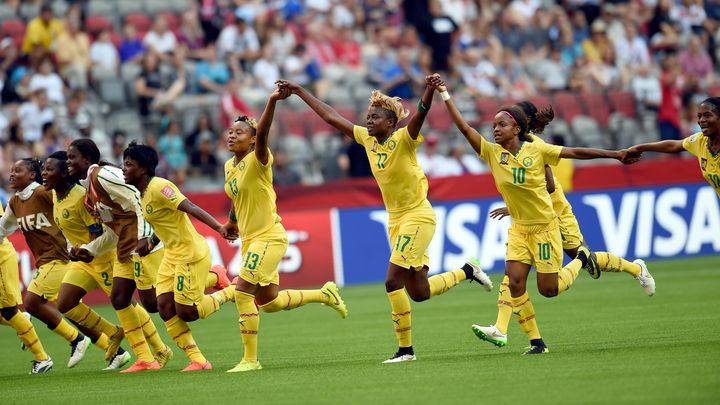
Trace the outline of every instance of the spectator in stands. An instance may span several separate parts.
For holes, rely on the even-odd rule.
[[[221,96],[220,107],[221,121],[223,126],[222,131],[224,132],[226,128],[229,128],[237,117],[244,115],[251,116],[255,115],[243,100],[239,97],[241,86],[239,79],[233,78],[225,85],[225,90]]]
[[[217,42],[219,58],[224,59],[230,57],[235,58],[243,68],[248,72],[250,63],[258,58],[260,49],[260,44],[257,34],[252,26],[250,26],[243,18],[236,15],[234,19],[234,23],[225,27],[221,32]]]
[[[638,32],[637,26],[632,22],[629,21],[624,24],[625,35],[615,40],[614,44],[617,67],[624,70],[629,70],[629,73],[634,72],[634,68],[649,62],[649,52],[646,42]]]
[[[58,48],[56,51],[55,56],[58,62],[61,75],[67,80],[71,88],[86,88],[89,69],[91,65],[90,54],[90,41],[88,35],[80,30],[80,21],[75,18],[67,18],[64,32],[58,37],[57,44]]]
[[[577,58],[583,55],[582,45],[575,41],[574,33],[572,29],[569,25],[565,25],[560,29],[559,44],[558,46],[561,53],[561,57],[563,62],[567,68],[571,68],[575,63]]]
[[[680,4],[676,4],[676,12],[671,14],[671,18],[674,17],[681,25],[683,34],[695,33],[702,32],[707,16],[705,10],[703,0],[682,0]]]
[[[279,64],[283,64],[297,46],[296,36],[283,16],[281,12],[275,12],[270,18],[265,37],[266,41],[275,51],[275,61]]]
[[[662,98],[662,92],[660,82],[657,77],[652,74],[650,64],[639,65],[637,69],[637,74],[632,77],[630,84],[631,90],[639,106],[642,111],[658,111]]]
[[[500,82],[498,76],[496,66],[484,55],[483,51],[476,49],[471,49],[466,52],[467,63],[460,67],[463,83],[467,86],[467,90],[470,95],[474,97],[494,97],[499,95],[499,91],[498,86]]]
[[[214,140],[216,133],[212,125],[212,119],[210,115],[207,111],[202,111],[198,117],[196,129],[185,138],[185,147],[187,151],[194,152],[198,150],[199,143],[199,139],[204,136],[209,136]]]
[[[675,56],[668,56],[661,61],[661,74],[660,79],[662,94],[662,98],[659,109],[658,116],[658,126],[662,140],[676,140],[681,139],[682,135],[680,131],[680,115],[682,106],[681,91],[683,85],[683,81],[680,70],[679,65]]]
[[[425,139],[425,147],[423,151],[418,151],[416,155],[418,163],[428,177],[440,177],[444,176],[448,160],[446,157],[439,153],[438,148],[439,139],[436,135],[431,133]]]
[[[30,65],[35,67],[42,57],[47,54],[53,52],[57,49],[57,41],[60,35],[64,30],[63,23],[58,19],[54,17],[52,6],[48,3],[44,3],[41,7],[39,16],[32,19],[28,24],[23,41],[22,48],[22,53],[28,56]]]
[[[289,160],[287,154],[281,150],[276,150],[274,154],[274,159],[272,167],[273,177],[273,185],[288,185],[299,184],[301,180],[301,176],[288,164]]]
[[[168,27],[167,19],[161,15],[156,16],[151,30],[147,32],[143,40],[143,44],[145,48],[154,50],[163,62],[169,63],[173,62],[173,54],[176,50],[177,42],[175,35]]]
[[[163,79],[159,69],[160,58],[154,51],[149,51],[144,54],[142,65],[142,70],[139,76],[135,80],[135,90],[138,97],[139,114],[143,117],[149,116],[152,111],[162,109],[173,103],[178,96],[183,92],[186,82],[184,75],[184,68],[182,62],[176,64],[177,77],[169,87],[165,91],[163,85]]]
[[[712,84],[714,76],[714,66],[711,58],[702,45],[701,38],[696,35],[691,35],[685,48],[678,55],[678,61],[680,66],[680,70],[689,81],[687,88],[689,93],[701,93],[706,89],[708,84]]]
[[[19,123],[12,123],[8,129],[8,140],[4,146],[4,162],[9,163],[10,165],[18,160],[29,157],[35,157],[35,150],[33,142],[29,142],[25,139],[22,127]]]
[[[227,65],[217,58],[216,45],[210,44],[203,53],[203,59],[196,64],[195,73],[200,92],[206,93],[209,92],[221,94],[225,91],[226,85],[230,79],[230,71]]]
[[[382,92],[391,97],[399,97],[403,99],[410,99],[417,94],[416,87],[424,85],[424,75],[417,63],[414,62],[412,52],[409,48],[401,48],[398,51],[396,60],[388,66],[384,73],[383,82],[381,88]]]
[[[123,153],[128,144],[127,137],[126,133],[122,130],[115,130],[112,135],[112,150],[111,155],[106,157],[106,160],[110,163],[114,164],[121,167],[123,163]]]
[[[337,30],[332,42],[333,52],[335,56],[335,62],[345,69],[361,72],[365,69],[362,65],[362,54],[360,45],[353,37],[353,31],[349,28],[342,28]]]
[[[201,133],[201,134],[197,139],[197,146],[191,154],[190,161],[190,174],[194,176],[204,176],[214,178],[219,174],[220,165],[214,153],[214,146],[212,141],[214,137],[211,133],[206,131]]]
[[[305,46],[302,44],[298,44],[284,60],[284,62],[282,66],[283,76],[294,82],[295,82],[304,87],[311,85],[312,79],[311,75],[312,71],[312,58],[307,54]]]
[[[274,59],[274,51],[272,47],[267,45],[262,48],[261,57],[257,60],[255,62],[253,66],[253,76],[256,82],[262,90],[263,89],[269,95],[276,87],[275,82],[281,78],[280,69]]]
[[[349,177],[368,177],[372,176],[372,173],[367,155],[364,147],[348,137],[343,136],[343,145],[337,159],[338,167]]]
[[[205,45],[205,36],[197,13],[192,10],[187,10],[182,15],[182,21],[180,29],[177,34],[177,40],[180,45],[185,48],[185,54],[192,59],[202,59]]]
[[[52,121],[43,124],[42,129],[42,134],[40,142],[37,142],[35,148],[37,156],[45,157],[56,151],[65,149],[63,143],[59,138],[56,124]]]
[[[112,76],[117,76],[119,65],[119,56],[118,51],[111,39],[111,31],[108,29],[103,29],[99,34],[97,38],[90,48],[90,59],[95,69],[101,69]]]
[[[425,43],[433,50],[432,59],[432,66],[434,71],[448,71],[449,67],[449,58],[452,47],[452,37],[459,27],[450,17],[444,14],[441,4],[439,0],[429,0],[428,5],[429,11],[431,16],[429,25],[419,30],[420,34],[425,38]]]
[[[441,173],[436,172],[434,176],[435,177],[470,175],[476,175],[481,173],[487,171],[480,159],[479,160],[475,154],[468,153],[467,147],[465,142],[456,142],[451,148],[449,157],[445,161],[445,163]]]
[[[41,87],[30,87],[30,100],[22,104],[18,110],[18,118],[25,140],[32,143],[40,140],[42,133],[42,125],[46,123],[54,120],[54,113],[48,102],[47,94],[45,88]]]
[[[184,146],[184,142],[180,133],[180,128],[176,121],[170,121],[163,135],[160,136],[157,143],[157,150],[165,159],[168,169],[168,175],[170,180],[177,184],[183,184],[186,177],[188,162],[188,156]]]
[[[609,41],[606,35],[607,25],[601,20],[597,20],[591,24],[591,36],[582,43],[583,52],[585,56],[590,63],[601,63],[606,52],[606,48],[610,47]]]
[[[112,152],[112,141],[108,135],[100,128],[93,125],[92,118],[90,114],[82,112],[75,117],[75,126],[77,127],[80,138],[88,138],[94,141],[100,152],[101,156],[110,156]]]
[[[19,72],[27,70],[21,63],[18,50],[11,37],[6,37],[0,40],[0,101],[3,103],[13,103],[19,101],[20,98],[15,89],[16,78],[15,80],[16,70]]]
[[[122,34],[122,38],[119,49],[120,57],[122,63],[140,62],[145,51],[142,41],[137,36],[136,29],[134,25],[127,23],[124,24]]]
[[[30,78],[30,87],[35,89],[44,88],[46,92],[49,102],[55,104],[61,104],[65,101],[64,90],[64,85],[62,80],[59,75],[55,71],[50,56],[46,55],[40,60],[37,72]]]
[[[568,86],[568,78],[570,75],[570,68],[563,62],[560,48],[556,47],[551,47],[549,51],[549,58],[540,60],[533,64],[532,71],[538,88],[543,92],[553,92],[566,89]]]

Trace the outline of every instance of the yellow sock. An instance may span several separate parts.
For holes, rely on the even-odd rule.
[[[209,272],[206,281],[205,286],[206,288],[210,288],[214,287],[217,283],[218,282],[218,278],[217,274],[213,272]]]
[[[282,290],[274,300],[259,307],[265,312],[276,312],[282,310],[289,310],[294,309],[309,303],[328,303],[328,297],[319,290]]]
[[[574,259],[558,272],[558,293],[561,293],[569,289],[577,277],[580,269],[582,268],[582,263],[579,259]]]
[[[165,323],[168,333],[172,339],[176,343],[179,348],[183,350],[190,360],[203,364],[207,363],[207,359],[201,353],[194,340],[189,326],[186,322],[182,320],[176,315]]]
[[[144,307],[138,304],[135,304],[135,311],[138,316],[145,339],[148,344],[152,354],[157,354],[164,351],[166,347],[165,343],[162,340],[149,314]]]
[[[624,272],[629,274],[634,277],[636,277],[641,273],[641,268],[638,264],[630,262],[622,258],[607,252],[595,252],[597,259],[597,261],[602,271],[607,272]]]
[[[512,312],[512,304],[509,286],[509,277],[505,275],[500,285],[498,297],[498,313],[495,325],[498,330],[504,334],[507,334],[509,322]]]
[[[62,337],[69,342],[73,341],[77,338],[79,333],[77,329],[76,329],[68,322],[62,317],[60,322],[52,331]]]
[[[109,344],[109,340],[108,336],[103,333],[100,336],[93,344],[104,352],[108,350]]]
[[[4,325],[12,327],[11,323],[3,318],[4,317],[0,316],[0,325]]]
[[[231,285],[223,289],[216,291],[210,294],[220,305],[226,304],[225,303],[230,301],[234,301],[234,293],[236,290],[236,285]]]
[[[449,272],[438,274],[428,278],[430,289],[431,297],[445,293],[460,282],[466,279],[465,271],[461,269],[457,269]]]
[[[236,305],[239,315],[239,326],[244,348],[244,353],[243,360],[248,361],[257,361],[257,353],[259,322],[259,313],[254,301],[254,296],[240,291],[236,290],[234,296]]]
[[[101,333],[110,336],[117,332],[118,327],[105,319],[84,303],[80,302],[79,304],[64,314],[67,318],[72,320],[76,323],[87,328]]]
[[[404,288],[387,293],[389,299],[391,304],[391,310],[392,320],[394,324],[397,339],[400,347],[408,347],[412,346],[411,324],[411,311],[410,302]]]
[[[516,316],[521,327],[528,337],[529,340],[537,339],[541,338],[535,317],[535,311],[527,293],[527,291],[519,297],[512,297],[511,299],[513,307],[513,312]]]
[[[6,321],[0,315],[0,319],[2,319],[17,332],[19,338],[31,352],[34,360],[39,361],[46,360],[49,358],[42,345],[32,323],[26,318],[22,312],[18,311],[11,319]]]
[[[204,319],[208,317],[219,310],[221,305],[213,296],[209,295],[204,295],[200,303],[196,307],[200,318]]]
[[[155,361],[144,335],[138,314],[134,306],[131,305],[121,310],[116,310],[120,322],[123,328],[126,337],[131,346],[131,348],[136,355],[137,359],[149,363]]]

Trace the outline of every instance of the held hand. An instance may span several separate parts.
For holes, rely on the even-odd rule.
[[[79,261],[89,263],[95,258],[86,250],[75,246],[70,249],[69,254],[71,261]]]
[[[489,215],[491,218],[500,220],[507,216],[511,216],[507,207],[503,207],[491,211]]]
[[[278,87],[278,88],[274,90],[272,94],[270,95],[270,99],[275,101],[287,99],[292,93],[288,88],[284,87]]]
[[[633,164],[638,162],[641,158],[642,152],[638,151],[635,147],[631,147],[631,148],[618,151],[619,156],[618,159],[625,164]]]
[[[221,226],[218,232],[224,239],[231,241],[238,239],[239,235],[239,230],[236,223],[228,221],[227,223]]]
[[[291,94],[296,94],[302,87],[299,85],[291,81],[285,80],[279,80],[274,83],[278,86],[279,89],[285,89],[289,90]]]
[[[138,256],[142,257],[146,256],[151,252],[153,247],[149,240],[149,238],[144,238],[139,240],[136,248],[135,251],[138,255]]]
[[[426,79],[426,85],[435,88],[438,92],[446,91],[446,87],[444,82],[441,78],[439,74],[436,73],[431,75],[426,76],[425,81]]]

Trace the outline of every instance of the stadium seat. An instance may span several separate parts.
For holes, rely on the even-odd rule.
[[[281,129],[282,133],[290,137],[299,137],[306,138],[305,115],[306,114],[285,109],[275,113],[281,124]]]
[[[18,17],[18,16],[15,10],[11,7],[3,3],[0,3],[0,21],[4,21],[8,19],[14,19]]]
[[[97,81],[97,89],[102,99],[114,108],[120,108],[124,107],[128,104],[128,100],[123,80],[118,78],[105,78]]]
[[[57,0],[52,3],[52,7],[54,15],[57,16],[62,16],[66,13],[68,6],[67,2],[63,0]]]
[[[36,17],[40,14],[40,9],[41,3],[37,2],[36,3],[26,2],[21,2],[19,9],[19,16],[28,21]]]
[[[501,104],[499,99],[493,98],[489,98],[481,97],[477,99],[476,106],[477,111],[478,115],[478,120],[477,124],[482,124],[492,122],[498,109],[499,109]]]
[[[136,13],[132,13],[127,15],[125,21],[130,24],[134,26],[138,32],[143,32],[143,33],[148,31],[152,25],[153,21],[149,17],[144,14]]]
[[[115,18],[117,14],[116,13],[116,7],[115,2],[104,0],[91,0],[88,4],[87,14],[91,16],[103,16],[107,18]],[[121,3],[124,1],[119,1],[116,3]]]
[[[453,127],[453,123],[451,117],[443,106],[436,106],[430,110],[427,116],[427,123],[432,129],[446,133],[451,131]]]
[[[607,95],[613,112],[618,113],[627,118],[637,118],[638,115],[636,105],[636,101],[632,93],[621,91],[610,91]]]
[[[608,102],[602,93],[588,93],[586,94],[580,94],[579,97],[584,107],[586,114],[594,118],[600,126],[602,128],[607,128],[611,112],[610,107]]]
[[[583,115],[577,115],[571,122],[571,126],[574,134],[579,143],[587,147],[602,148],[607,148],[611,146],[611,140],[608,136],[604,135],[595,119],[591,117]]]
[[[0,36],[8,36],[13,37],[18,36],[22,36],[25,34],[26,28],[25,22],[20,19],[14,18],[2,21],[0,25]]]
[[[568,122],[572,122],[578,116],[583,114],[581,103],[576,94],[565,92],[558,92],[553,99],[553,105],[558,116]]]
[[[169,29],[174,32],[180,29],[181,27],[181,21],[177,14],[176,14],[172,12],[169,12],[165,11],[167,12],[162,12],[157,15],[160,16],[164,16],[168,24]]]
[[[117,4],[117,11],[118,15],[123,16],[127,16],[133,14],[139,14],[144,13],[143,0],[123,0],[121,1],[117,1],[116,6]]]
[[[335,128],[326,122],[319,116],[315,112],[311,111],[304,112],[304,121],[306,122],[312,137],[321,136],[326,136],[334,134],[337,132]]]
[[[174,12],[179,14],[190,9],[195,2],[196,1],[190,0],[173,0],[171,3]]]
[[[89,34],[94,37],[101,31],[105,29],[113,29],[113,25],[111,21],[107,18],[101,15],[92,15],[86,18],[85,28],[88,33]]]
[[[549,96],[539,95],[537,96],[531,97],[527,100],[529,101],[535,105],[538,109],[539,110],[547,106],[552,104]]]
[[[168,12],[172,13],[173,9],[172,2],[165,0],[146,0],[144,5],[144,9],[147,14],[152,15],[156,15],[161,13]]]

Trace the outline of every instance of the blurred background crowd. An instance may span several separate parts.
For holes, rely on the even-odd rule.
[[[501,0],[120,0],[32,1],[6,0],[0,4],[0,83],[2,103],[0,114],[0,170],[6,173],[14,160],[30,156],[44,157],[78,137],[90,137],[98,144],[105,160],[120,164],[123,148],[136,138],[156,147],[162,158],[159,174],[193,190],[217,189],[223,183],[222,164],[229,157],[224,140],[225,130],[237,115],[259,115],[278,78],[287,78],[307,87],[352,121],[363,123],[368,98],[373,88],[404,99],[412,110],[423,89],[425,75],[440,71],[467,120],[488,135],[493,114],[501,105],[528,99],[539,105],[553,104],[557,117],[547,132],[552,143],[619,149],[641,141],[683,138],[698,130],[695,120],[697,102],[709,94],[718,95],[717,61],[720,56],[720,0]],[[296,96],[280,103],[271,134],[276,184],[318,184],[342,178],[371,175],[363,149],[335,132],[311,112]],[[452,176],[486,171],[454,127],[438,99],[422,129],[426,139],[417,157],[429,177]],[[5,175],[0,188],[7,189]]]

